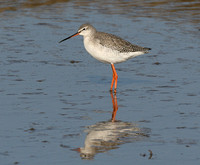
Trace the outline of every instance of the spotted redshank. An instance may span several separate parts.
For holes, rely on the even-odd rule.
[[[96,59],[104,63],[108,63],[112,65],[111,66],[113,74],[110,91],[112,92],[113,88],[113,84],[114,86],[114,93],[116,93],[118,76],[114,66],[114,64],[126,61],[127,60],[143,54],[148,53],[151,48],[143,47],[132,44],[129,42],[115,35],[97,31],[91,24],[86,23],[86,24],[81,25],[77,32],[74,34],[64,39],[59,42],[60,43],[78,35],[83,35],[84,39],[84,46],[88,53]]]

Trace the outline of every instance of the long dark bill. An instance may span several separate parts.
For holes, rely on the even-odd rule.
[[[78,32],[74,34],[58,42],[60,43],[71,38],[76,36],[79,35],[79,32]]]

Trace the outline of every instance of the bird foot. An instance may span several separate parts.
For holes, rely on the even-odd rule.
[[[117,92],[115,88],[114,91],[115,96]],[[109,90],[111,94],[113,91],[112,89]]]

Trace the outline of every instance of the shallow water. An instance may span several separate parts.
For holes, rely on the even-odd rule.
[[[104,162],[111,164],[133,163],[140,164],[196,164],[200,162],[200,145],[199,141],[200,129],[200,92],[199,88],[200,74],[200,46],[200,31],[199,27],[200,19],[200,5],[198,1],[183,1],[179,0],[171,2],[165,1],[128,1],[111,1],[107,2],[97,1],[66,1],[62,0],[26,1],[0,1],[1,36],[0,45],[1,52],[0,61],[0,137],[1,141],[0,154],[1,164],[7,165],[14,164],[60,164],[100,164]],[[76,32],[79,26],[86,22],[90,22],[99,30],[115,34],[135,44],[152,48],[150,53],[116,65],[116,69],[119,77],[117,96],[112,96],[109,91],[112,75],[110,66],[99,62],[92,58],[85,50],[80,36],[59,44],[58,41]],[[116,113],[116,122],[111,122],[112,112]]]

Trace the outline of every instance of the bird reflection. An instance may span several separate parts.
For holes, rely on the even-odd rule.
[[[79,148],[74,150],[79,152],[82,159],[93,159],[96,154],[99,153],[103,153],[109,150],[120,148],[118,147],[122,144],[123,144],[135,141],[139,141],[146,137],[148,137],[147,131],[141,129],[135,124],[127,122],[119,121],[116,120],[116,114],[118,109],[117,98],[116,94],[113,95],[111,92],[111,96],[113,105],[113,109],[112,116],[111,120],[97,123],[88,127],[85,131],[87,134],[85,141],[84,147]]]

